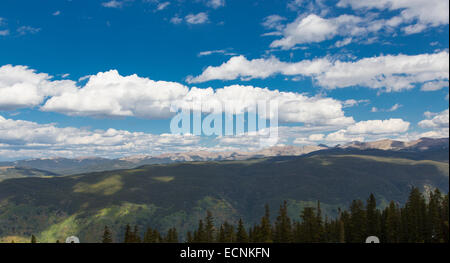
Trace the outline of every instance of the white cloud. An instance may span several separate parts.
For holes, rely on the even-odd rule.
[[[306,76],[311,77],[321,86],[329,89],[360,86],[384,90],[388,92],[412,89],[414,85],[431,81],[448,81],[449,75],[449,53],[445,51],[441,53],[413,55],[392,55],[364,58],[354,61],[333,61],[329,58],[323,58],[311,60],[304,60],[294,63],[282,62],[276,58],[258,59],[248,60],[243,56],[233,57],[218,67],[210,66],[206,68],[200,76],[186,78],[189,83],[198,83],[213,80],[233,80],[239,78],[246,80],[257,78],[265,78],[279,74],[290,76]]]
[[[439,128],[449,128],[449,109],[447,109],[437,114],[433,114],[429,112],[424,113],[429,118],[420,122],[419,121],[419,126],[423,128],[430,128],[434,129]]]
[[[358,106],[358,105],[363,103],[366,104],[370,103],[370,100],[366,99],[360,100],[350,99],[343,101],[343,107],[346,108],[351,107]]]
[[[54,16],[58,16],[62,13],[58,10],[53,13],[51,14]]]
[[[170,2],[161,2],[163,3],[159,3],[156,9],[158,10],[156,11],[160,11],[166,9],[170,4]]]
[[[421,90],[424,91],[436,91],[447,87],[448,89],[449,85],[449,84],[448,80],[446,81],[431,81],[426,83],[422,85]]]
[[[195,100],[201,100],[203,109],[193,108],[208,113],[213,105],[227,105],[241,114],[245,109],[254,111],[258,101],[276,101],[279,106],[279,120],[285,122],[299,122],[318,125],[352,124],[354,119],[344,116],[341,102],[330,98],[310,97],[297,93],[274,91],[251,86],[242,86],[236,85],[214,90],[210,88],[206,89],[190,88],[174,82],[156,81],[134,75],[122,77],[116,70],[90,76],[85,86],[79,89],[64,93],[50,98],[41,109],[45,111],[52,111],[77,116],[117,117],[132,116],[147,118],[167,118],[173,116],[169,108],[175,103],[183,108],[192,108],[191,102]]]
[[[277,58],[273,57],[266,59],[256,59],[249,61],[243,55],[237,56],[231,58],[220,66],[216,67],[211,66],[207,67],[201,75],[196,77],[188,77],[187,81],[190,83],[198,83],[216,79],[225,80],[233,80],[239,78],[248,80],[255,78],[266,78],[276,74],[291,75],[304,75],[308,76],[321,73],[326,68],[330,67],[330,62],[326,59],[306,60],[295,63],[288,63],[279,61]]]
[[[346,38],[342,40],[336,42],[335,45],[335,46],[339,48],[347,45],[351,43],[352,42],[352,38],[351,37],[347,37],[349,38]]]
[[[177,16],[173,17],[170,19],[170,21],[173,25],[174,24],[179,24],[183,22],[183,19]]]
[[[6,65],[1,67],[0,68],[0,110],[11,110],[21,108],[35,107],[39,105],[48,97],[62,94],[62,93],[76,90],[75,82],[68,80],[52,80],[52,76],[45,73],[36,73],[36,71],[25,66],[18,66]]]
[[[104,130],[94,130],[94,131],[72,127],[60,128],[53,124],[40,124],[28,121],[6,119],[0,115],[0,157],[9,158],[40,157],[50,157],[54,156],[65,157],[93,156],[114,157],[121,157],[125,155],[142,154],[150,154],[184,150],[186,147],[191,148],[195,148],[199,142],[199,137],[188,135],[181,135],[163,134],[157,135],[140,132],[132,132],[121,130],[112,129]]]
[[[7,29],[3,30],[0,30],[0,36],[6,36],[10,34],[10,31]]]
[[[379,109],[376,107],[372,107],[371,112],[393,112],[397,110],[401,107],[404,105],[402,105],[397,103],[395,104],[391,107],[387,109]]]
[[[333,37],[337,34],[338,25],[329,20],[325,19],[313,14],[306,17],[301,17],[297,18],[294,22],[287,25],[283,31],[284,39],[274,41],[271,45],[271,47],[281,47],[285,49],[291,48],[298,44],[316,42],[320,42]]]
[[[197,14],[190,14],[185,17],[186,22],[189,24],[201,24],[206,23],[209,21],[208,14],[204,13],[205,12],[201,12]]]
[[[283,25],[279,19],[276,26],[277,32],[273,32],[264,35],[283,35],[282,39],[275,40],[271,45],[272,48],[290,49],[300,44],[313,43],[329,40],[337,36],[341,36],[345,38],[335,43],[336,47],[341,47],[354,41],[365,40],[369,34],[384,31],[389,33],[394,31],[397,27],[402,26],[402,31],[406,34],[413,34],[421,32],[429,27],[433,27],[443,25],[448,25],[449,15],[449,5],[448,0],[391,0],[371,1],[349,0],[341,0],[338,4],[339,7],[345,7],[350,6],[354,9],[370,9],[374,8],[382,10],[395,10],[400,11],[398,15],[391,16],[383,14],[383,19],[380,14],[366,12],[366,16],[359,17],[352,15],[344,14],[337,17],[325,17],[328,13],[328,9],[321,1],[309,2],[300,1],[295,0],[290,2],[288,6],[292,8],[296,8],[301,7],[302,13],[291,23]]]
[[[17,31],[19,34],[20,35],[31,34],[35,34],[42,30],[40,28],[36,28],[29,26],[22,26],[18,28]]]
[[[387,120],[375,120],[361,121],[347,127],[346,132],[349,134],[389,134],[402,133],[407,131],[411,123],[405,121],[401,119],[389,119]]]
[[[203,51],[198,54],[199,57],[212,55],[215,54],[221,54],[229,56],[234,56],[237,54],[228,51],[225,49],[221,49],[219,50],[213,50]]]
[[[383,19],[377,19],[373,16],[361,17],[345,14],[337,17],[325,18],[315,14],[310,14],[306,16],[301,14],[294,22],[282,26],[281,21],[278,21],[277,32],[284,38],[273,41],[270,46],[273,48],[291,49],[300,44],[315,43],[332,39],[338,36],[345,37],[341,40],[336,42],[335,47],[341,47],[355,41],[365,40],[370,33],[375,33],[383,30],[390,31],[398,25],[399,21],[392,19],[387,20]]]
[[[205,102],[204,109],[208,109],[208,105],[226,105],[238,113],[243,113],[245,109],[254,113],[257,101],[266,101],[278,104],[278,117],[281,122],[296,122],[314,125],[347,125],[353,123],[353,118],[345,116],[343,111],[341,102],[330,98],[312,97],[308,97],[302,94],[290,92],[281,92],[277,90],[272,90],[249,86],[234,85],[215,90],[210,88],[204,89],[192,88],[182,102],[188,102],[195,98],[200,99]],[[274,114],[271,110],[270,114]]]
[[[222,7],[224,7],[226,3],[225,0],[206,0],[206,5],[215,9]]]
[[[307,138],[311,141],[323,141],[325,137],[325,135],[323,134],[313,134],[311,135]]]
[[[136,75],[123,77],[115,70],[110,71],[91,76],[84,87],[72,92],[67,92],[58,96],[54,96],[48,100],[42,108],[45,111],[54,111],[77,116],[111,116],[115,117],[134,116],[149,118],[166,118],[171,116],[170,109],[170,105],[172,101],[182,99],[188,92],[188,88],[178,83],[161,81],[154,81],[147,78],[141,78]]]
[[[345,129],[342,129],[335,132],[329,133],[325,138],[325,142],[334,143],[345,143],[355,141],[373,141],[385,138],[387,137],[394,138],[405,135],[403,134],[409,130],[410,123],[405,121],[401,119],[389,119],[387,120],[375,120],[361,121],[349,126]]]
[[[134,75],[122,76],[115,70],[104,72],[89,76],[85,86],[77,87],[75,82],[70,80],[52,80],[52,77],[44,73],[38,73],[24,66],[15,66],[7,65],[0,68],[0,108],[8,110],[27,107],[34,107],[45,104],[39,108],[44,111],[57,112],[73,116],[116,117],[132,116],[152,119],[169,118],[175,114],[169,110],[175,102],[183,108],[192,107],[190,102],[194,100],[201,100],[203,104],[201,109],[195,109],[207,113],[211,111],[211,105],[223,105],[232,106],[237,113],[241,113],[245,110],[255,111],[257,101],[276,101],[279,106],[279,119],[283,122],[298,122],[317,125],[344,125],[353,123],[353,119],[344,115],[342,102],[330,98],[312,97],[297,93],[272,90],[249,86],[234,85],[214,90],[210,88],[206,89],[190,88],[176,82],[156,81]]]
[[[120,8],[122,7],[124,3],[122,1],[112,0],[111,1],[105,2],[102,3],[102,6],[108,8]]]
[[[270,15],[265,18],[262,24],[265,28],[270,29],[275,29],[279,31],[281,31],[283,28],[282,20],[283,21],[287,19],[278,15]]]
[[[432,129],[419,135],[420,137],[449,138],[449,108],[443,111],[438,113],[426,112],[424,114],[427,119],[420,121],[418,124],[421,128],[426,129]]]
[[[439,52],[441,53],[415,55],[411,56],[405,55],[391,55],[368,58],[364,58],[354,62],[344,62],[336,61],[333,66],[316,77],[319,85],[329,88],[339,88],[355,86],[362,86],[389,91],[399,91],[413,88],[415,83],[422,83],[433,80],[448,80],[449,63],[448,62],[449,56],[448,52]]]
[[[411,25],[404,28],[407,33],[416,33],[421,31],[430,26],[449,25],[449,0],[381,0],[371,1],[349,0],[341,0],[337,6],[344,7],[350,6],[354,9],[363,9],[396,10],[400,11],[400,16],[402,20],[412,22],[413,20],[417,20],[418,24]]]

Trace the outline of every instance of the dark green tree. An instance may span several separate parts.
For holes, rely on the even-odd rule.
[[[244,226],[242,219],[240,219],[238,225],[236,237],[236,242],[239,243],[248,243],[249,241],[248,233],[247,232]]]
[[[377,208],[377,204],[375,196],[371,193],[370,196],[368,200],[367,201],[366,209],[367,217],[367,224],[366,228],[367,232],[366,236],[375,236],[379,237],[381,233],[381,214],[379,210]]]
[[[279,214],[277,218],[275,223],[274,236],[274,241],[277,243],[289,243],[293,241],[292,228],[291,220],[288,215],[287,203],[285,200],[282,206],[280,206]]]
[[[113,242],[112,237],[112,235],[108,227],[109,226],[105,226],[104,228],[104,232],[102,238],[102,243],[111,243]]]
[[[367,237],[367,233],[366,228],[367,220],[366,213],[363,202],[360,200],[354,200],[350,207],[350,213],[349,232],[350,236],[349,237],[349,242],[360,243],[364,242]]]

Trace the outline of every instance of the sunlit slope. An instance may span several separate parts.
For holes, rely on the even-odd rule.
[[[394,157],[383,157],[364,154],[340,154],[333,152],[300,157],[284,157],[243,161],[205,162],[145,166],[134,169],[49,178],[31,178],[6,180],[0,183],[0,237],[15,236],[27,236],[33,233],[44,241],[54,241],[70,234],[75,234],[87,241],[99,241],[103,225],[112,226],[116,238],[122,234],[122,227],[127,223],[138,224],[143,228],[149,225],[163,230],[175,225],[181,233],[192,228],[207,209],[212,210],[219,220],[235,220],[242,216],[248,224],[256,221],[262,215],[264,203],[268,203],[275,210],[284,199],[289,201],[292,216],[298,219],[300,209],[306,205],[312,205],[318,199],[329,215],[335,214],[338,207],[347,206],[352,199],[364,199],[373,192],[382,205],[388,200],[404,202],[412,186],[423,188],[436,187],[447,193],[449,188],[448,173],[448,161],[422,160]]]
[[[57,174],[50,172],[42,170],[36,169],[19,167],[9,166],[0,166],[0,181],[2,181],[8,179],[16,178],[31,177],[49,177],[58,176]]]

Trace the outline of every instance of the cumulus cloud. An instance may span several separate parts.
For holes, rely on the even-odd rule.
[[[197,14],[190,14],[185,17],[186,22],[189,24],[200,24],[207,23],[209,20],[208,14],[204,12],[201,12]]]
[[[350,134],[389,134],[402,133],[407,131],[411,123],[405,121],[401,119],[389,119],[387,120],[375,120],[361,121],[347,127],[346,132]]]
[[[429,112],[428,111],[425,115],[429,118],[420,122],[419,121],[419,126],[423,128],[430,128],[434,129],[443,128],[449,128],[449,109],[447,109],[439,113],[433,114]]]
[[[426,119],[419,122],[418,124],[421,128],[426,129],[432,129],[419,135],[420,137],[449,138],[449,109],[447,109],[439,113],[425,112]]]
[[[315,43],[332,39],[339,36],[344,38],[336,42],[335,47],[341,47],[347,45],[354,41],[366,39],[369,34],[384,31],[391,32],[401,21],[395,18],[387,19],[377,19],[373,16],[360,17],[353,15],[344,14],[337,17],[326,18],[315,14],[301,15],[295,20],[283,26],[278,20],[277,31],[283,38],[273,41],[270,46],[273,48],[290,49],[300,44]]]
[[[444,88],[448,88],[449,87],[449,83],[448,80],[446,81],[431,81],[426,83],[422,85],[421,90],[424,91],[436,91]]]
[[[45,111],[52,111],[74,116],[120,117],[127,116],[133,116],[145,118],[170,118],[174,113],[170,111],[171,106],[178,106],[182,109],[191,109],[207,113],[211,112],[212,108],[217,105],[227,105],[232,110],[239,114],[249,110],[255,112],[258,101],[274,102],[278,103],[279,120],[285,122],[299,122],[311,124],[349,124],[353,122],[353,118],[345,117],[341,102],[330,98],[310,97],[298,93],[282,92],[250,86],[233,85],[214,90],[211,88],[203,89],[187,87],[176,82],[155,81],[135,75],[122,77],[117,71],[113,70],[89,77],[84,87],[52,97],[40,108]],[[201,101],[200,108],[194,108],[191,103],[195,101]]]
[[[418,33],[430,26],[448,25],[449,21],[449,1],[445,0],[384,0],[370,1],[348,0],[341,0],[338,4],[339,7],[347,7],[349,6],[356,10],[365,9],[374,9],[383,10],[400,11],[399,19],[406,22],[412,22],[417,19],[417,24],[411,25],[404,27],[404,31],[407,33]]]
[[[78,87],[75,82],[67,79],[61,80],[53,80],[47,73],[37,73],[28,67],[7,65],[0,68],[0,109],[7,110],[29,107],[41,106],[41,110],[61,113],[72,116],[111,117],[125,117],[129,116],[153,119],[171,118],[175,114],[170,108],[177,105],[182,109],[191,109],[209,114],[216,105],[222,105],[234,106],[230,109],[239,114],[245,111],[256,111],[257,103],[261,101],[277,103],[280,122],[298,122],[310,124],[348,124],[353,123],[353,119],[344,115],[342,102],[331,98],[311,97],[302,94],[291,92],[283,92],[258,87],[234,85],[214,90],[210,88],[205,89],[191,88],[175,82],[157,81],[135,75],[122,76],[115,70],[104,72],[88,76],[87,81],[82,87]],[[192,101],[201,101],[200,108],[193,108]]]
[[[45,111],[53,111],[75,116],[119,117],[132,116],[151,118],[167,118],[171,116],[170,109],[171,102],[182,99],[188,92],[188,87],[175,82],[155,81],[135,75],[127,76],[121,76],[115,69],[107,72],[102,72],[89,77],[88,81],[84,87],[68,92],[50,98],[41,109]]]
[[[295,1],[290,2],[287,6],[296,8],[301,6],[301,10],[306,10],[296,18],[293,22],[283,25],[280,20],[276,20],[276,24],[277,34],[273,32],[265,35],[282,35],[282,38],[274,41],[271,45],[272,48],[290,49],[300,44],[313,43],[329,40],[338,36],[344,37],[343,39],[336,42],[335,47],[341,47],[355,41],[366,39],[369,34],[382,31],[387,32],[392,32],[401,26],[402,31],[406,34],[413,34],[421,32],[429,27],[433,27],[443,25],[448,25],[449,21],[449,2],[446,0],[388,0],[374,1],[342,0],[338,3],[337,7],[351,7],[356,10],[365,9],[373,9],[395,11],[399,11],[399,14],[382,16],[368,12],[366,16],[362,17],[345,14],[335,17],[325,17],[328,13],[328,9],[321,1],[311,2],[307,4],[303,1]]]
[[[124,155],[141,154],[141,153],[150,154],[184,150],[187,146],[193,148],[199,143],[199,137],[191,135],[181,135],[163,134],[157,135],[140,132],[132,132],[121,130],[112,129],[104,130],[90,130],[71,127],[62,128],[58,127],[54,124],[39,124],[34,122],[8,119],[0,116],[0,156],[8,158],[41,157],[49,157],[53,156],[66,157],[91,156],[116,157],[120,157]]]
[[[341,129],[335,132],[330,133],[326,136],[324,141],[330,143],[345,143],[355,141],[372,141],[387,137],[397,137],[402,135],[409,130],[410,123],[401,119],[388,119],[386,120],[375,120],[361,121],[354,124],[350,125],[345,129]]]
[[[294,76],[297,75],[304,75],[309,76],[321,73],[324,69],[329,68],[331,63],[328,59],[305,60],[295,63],[282,62],[275,57],[271,57],[267,59],[258,59],[248,60],[243,55],[230,58],[228,61],[217,67],[210,66],[206,68],[200,76],[187,78],[188,83],[199,83],[217,79],[222,80],[233,80],[239,78],[247,80],[258,78],[266,78],[277,74],[290,75]]]
[[[260,101],[275,103],[278,105],[278,117],[281,122],[296,122],[317,125],[347,125],[353,123],[353,118],[345,116],[343,111],[341,102],[331,98],[309,97],[302,94],[290,92],[281,92],[277,90],[270,90],[267,88],[261,88],[250,86],[234,85],[215,90],[210,88],[204,89],[192,88],[182,102],[182,107],[189,107],[184,103],[199,99],[204,103],[202,111],[212,107],[209,105],[225,105],[235,112],[239,114],[245,111],[256,112],[257,103]],[[269,115],[276,114],[270,109]]]
[[[239,78],[246,80],[257,78],[265,78],[279,74],[290,76],[306,76],[311,77],[321,86],[329,89],[360,86],[376,89],[382,89],[388,92],[412,89],[414,85],[431,81],[448,81],[449,73],[449,53],[445,51],[441,53],[413,55],[392,55],[364,58],[354,61],[343,61],[337,60],[333,61],[329,58],[323,58],[290,63],[281,61],[273,56],[267,59],[257,59],[249,60],[243,56],[234,56],[218,67],[208,66],[200,76],[186,78],[189,83],[198,83],[213,80],[233,80]]]
[[[68,80],[52,80],[53,77],[45,73],[36,73],[36,71],[25,66],[18,66],[6,65],[1,67],[0,68],[0,110],[10,110],[33,107],[40,105],[47,97],[59,95],[63,94],[65,92],[75,91],[76,89],[75,82]]]

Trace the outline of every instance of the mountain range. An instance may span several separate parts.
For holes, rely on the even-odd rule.
[[[264,212],[264,204],[270,204],[273,220],[276,216],[277,207],[287,200],[291,218],[299,220],[300,211],[306,206],[316,206],[316,202],[320,200],[324,216],[335,217],[339,208],[345,208],[355,199],[365,199],[371,192],[376,196],[380,209],[392,200],[403,205],[412,187],[417,187],[426,192],[436,188],[448,194],[449,188],[449,155],[448,139],[422,139],[417,141],[403,144],[392,141],[368,143],[356,143],[335,147],[303,148],[303,153],[294,147],[278,147],[264,150],[265,155],[227,154],[185,154],[165,155],[167,163],[140,165],[145,158],[130,158],[118,160],[129,163],[134,162],[134,168],[56,176],[36,176],[21,178],[6,179],[0,182],[0,241],[27,241],[32,233],[42,242],[54,242],[75,234],[84,242],[98,242],[101,238],[103,227],[107,224],[113,233],[114,239],[120,241],[126,224],[138,225],[142,232],[149,226],[164,232],[176,226],[180,234],[193,229],[200,218],[204,217],[207,210],[211,211],[218,223],[225,221],[236,222],[240,217],[248,224],[256,223]],[[84,158],[78,161],[91,164],[97,160]],[[183,158],[194,158],[190,162]]]
[[[220,152],[198,151],[179,153],[168,153],[154,156],[144,155],[131,156],[115,159],[111,159],[95,157],[83,157],[72,159],[55,157],[51,158],[34,159],[20,160],[12,162],[0,162],[0,180],[6,177],[6,171],[9,175],[8,178],[17,177],[21,177],[37,175],[35,170],[45,171],[53,175],[66,175],[92,172],[107,171],[121,169],[130,169],[144,165],[159,164],[165,164],[179,162],[208,161],[239,160],[245,160],[257,158],[284,156],[299,156],[322,150],[337,149],[358,149],[362,150],[373,149],[399,151],[421,151],[435,148],[448,147],[449,142],[448,138],[437,139],[427,138],[422,138],[414,141],[406,142],[391,140],[384,140],[372,142],[353,142],[348,144],[329,147],[325,145],[290,146],[276,146],[252,152],[234,151]],[[15,173],[12,168],[22,170]],[[25,172],[29,169],[29,173]]]

